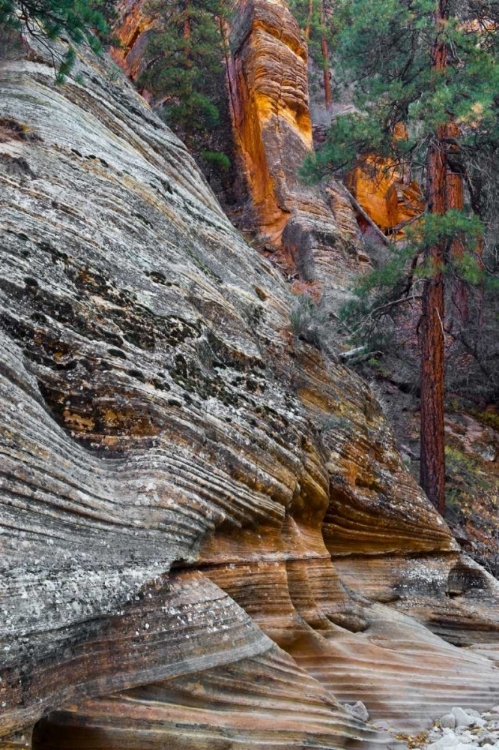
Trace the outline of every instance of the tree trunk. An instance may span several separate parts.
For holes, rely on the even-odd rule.
[[[445,260],[445,242],[440,242],[425,249],[425,263],[429,270],[423,292],[421,334],[421,449],[420,482],[429,499],[442,515],[445,511],[445,453],[444,430],[444,286],[443,271]],[[439,129],[429,149],[428,158],[428,209],[430,213],[442,215],[446,209],[446,170],[445,141],[446,127]],[[438,34],[433,49],[432,66],[435,71],[444,69],[447,64],[447,51],[445,43]],[[436,26],[438,32],[446,18],[446,0],[440,0],[437,5]]]
[[[190,6],[190,0],[185,0],[184,5],[184,10],[185,14],[184,19],[184,26],[183,33],[185,41],[189,41],[191,36],[191,29]]]
[[[314,0],[309,0],[308,13],[306,26],[305,31],[305,36],[308,43],[310,37],[311,25],[313,17],[314,9]]]
[[[428,248],[425,253],[425,260],[430,272],[423,288],[421,338],[421,470],[420,476],[422,487],[435,507],[443,514],[445,506],[444,397],[444,291],[443,268],[445,260],[445,243],[441,242]],[[442,214],[445,212],[445,157],[441,142],[438,137],[431,146],[428,158],[428,176],[429,212]]]
[[[459,141],[460,134],[459,127],[454,123],[449,123],[446,127],[446,150],[447,162],[446,185],[446,209],[462,211],[464,207],[464,184]],[[452,295],[454,310],[451,312],[455,315],[460,328],[468,322],[469,316],[469,291],[467,283],[463,280],[457,278]],[[457,235],[453,240],[449,249],[450,258],[459,262],[465,254],[465,248],[462,236]]]
[[[323,72],[324,86],[325,104],[327,109],[330,109],[332,105],[332,94],[330,78],[329,59],[329,52],[327,40],[324,32],[322,32],[321,39],[321,49],[323,61]],[[326,21],[325,15],[324,0],[321,1],[321,24],[324,28]]]

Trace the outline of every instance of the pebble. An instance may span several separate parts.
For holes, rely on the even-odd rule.
[[[369,720],[369,714],[365,705],[360,701],[352,705],[346,704],[345,707],[346,709],[351,715],[360,720],[366,722]]]
[[[460,707],[453,707],[451,711],[443,715],[426,735],[426,741],[414,750],[499,750],[499,706],[495,706],[482,714],[473,709],[464,709]]]
[[[459,707],[452,707],[451,713],[455,716],[456,722],[456,727],[466,727],[474,725],[474,718],[463,709]]]

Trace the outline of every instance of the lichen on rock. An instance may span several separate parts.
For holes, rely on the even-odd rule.
[[[368,385],[291,332],[292,295],[274,267],[247,244],[225,216],[186,150],[103,56],[98,60],[82,49],[68,81],[56,86],[48,52],[34,42],[27,57],[1,62],[0,115],[36,136],[21,141],[12,129],[0,146],[2,273],[0,281],[1,495],[0,737],[37,724],[33,747],[230,747],[338,747],[393,745],[393,738],[352,716],[339,703],[363,700],[371,716],[405,729],[424,726],[458,701],[486,708],[497,699],[497,585],[485,574],[455,573],[468,567],[444,523],[405,470],[382,411]],[[452,644],[476,643],[480,630],[479,651],[463,650]],[[479,578],[483,585],[478,608],[475,587],[465,583]]]

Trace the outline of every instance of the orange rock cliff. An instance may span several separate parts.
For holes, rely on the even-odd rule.
[[[399,733],[420,732],[455,704],[483,710],[499,702],[499,582],[461,552],[449,530],[405,468],[382,409],[371,389],[328,350],[321,351],[292,327],[297,290],[315,294],[327,316],[345,296],[351,279],[368,264],[349,199],[335,182],[317,189],[302,187],[296,173],[311,144],[305,48],[286,4],[278,0],[241,1],[231,32],[235,136],[250,188],[257,231],[266,238],[274,264],[249,246],[227,218],[186,149],[103,55],[97,59],[83,49],[63,88],[54,83],[50,52],[34,39],[0,62],[0,116],[6,124],[0,148],[2,279],[0,286],[0,433],[2,558],[0,568],[0,750],[31,745],[34,749],[185,750],[402,747]],[[129,8],[122,62],[132,76],[141,67],[136,45],[147,27],[138,5]],[[360,699],[367,706],[371,722],[345,708]],[[279,264],[293,278],[294,288],[279,274]]]

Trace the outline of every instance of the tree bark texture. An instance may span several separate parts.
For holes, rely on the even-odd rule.
[[[442,515],[445,510],[445,462],[444,417],[444,287],[443,269],[445,262],[445,241],[428,246],[425,252],[425,263],[429,270],[423,292],[421,334],[421,450],[420,479],[421,485],[432,503]],[[446,126],[438,129],[428,154],[428,211],[433,214],[443,215],[446,210],[447,163],[445,149]],[[435,71],[444,70],[447,64],[447,47],[438,32],[446,18],[446,2],[438,2],[436,18],[437,36],[434,44],[432,66]]]
[[[329,60],[329,52],[327,40],[324,33],[322,33],[321,40],[321,49],[323,61],[323,70],[324,88],[325,104],[327,109],[330,109],[332,105],[332,93],[330,77]],[[326,20],[325,15],[324,1],[321,4],[321,23],[324,28]]]
[[[310,37],[311,26],[314,10],[314,0],[309,0],[308,12],[306,28],[305,29],[305,35],[307,42],[309,41]]]
[[[446,147],[446,209],[462,211],[464,207],[464,189],[463,170],[461,162],[461,152],[459,143],[460,131],[456,123],[451,122],[446,127],[445,141]],[[467,323],[469,316],[469,291],[467,283],[461,279],[457,279],[452,294],[453,305],[452,316],[456,319],[460,328]],[[448,255],[454,260],[459,262],[465,254],[465,248],[462,235],[458,235],[452,240]]]
[[[184,28],[183,32],[185,41],[189,41],[191,37],[191,28],[190,5],[190,0],[185,0],[184,5],[185,16],[184,21]]]

